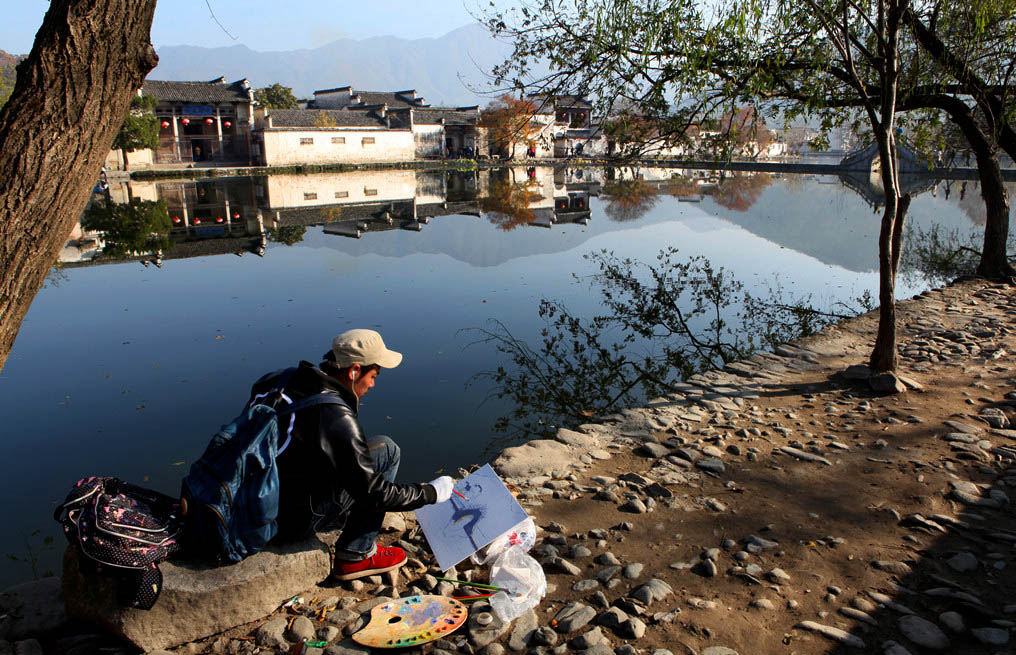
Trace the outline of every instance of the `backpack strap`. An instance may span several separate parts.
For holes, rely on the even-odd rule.
[[[286,439],[282,446],[277,449],[276,457],[280,454],[287,448],[291,441],[291,435],[295,422],[296,413],[301,410],[311,406],[327,404],[344,406],[348,408],[348,404],[337,394],[330,392],[324,392],[311,395],[296,401],[290,401],[290,404],[286,407],[277,411],[277,414],[280,418],[285,415],[290,416]],[[289,402],[289,398],[283,394],[284,398]]]

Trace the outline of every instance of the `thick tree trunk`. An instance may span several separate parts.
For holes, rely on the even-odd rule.
[[[1000,167],[996,152],[985,143],[976,145],[970,140],[975,153],[981,187],[981,193],[985,202],[986,220],[981,257],[976,272],[981,275],[991,278],[1007,278],[1016,275],[1016,270],[1009,264],[1007,256],[1007,241],[1009,229],[1009,217],[1010,209],[1008,193],[1004,185]]]
[[[19,65],[15,89],[0,114],[0,195],[0,369],[6,361],[24,317],[60,249],[84,207],[115,136],[128,109],[131,97],[158,59],[149,41],[156,0],[52,0],[29,57]]]

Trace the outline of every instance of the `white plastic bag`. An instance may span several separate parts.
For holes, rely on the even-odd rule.
[[[483,565],[494,559],[511,547],[521,547],[523,552],[527,552],[535,545],[536,535],[536,527],[532,517],[527,517],[526,519],[498,537],[485,547],[473,553],[470,558],[475,565]]]
[[[489,599],[494,612],[502,621],[512,621],[539,603],[546,594],[546,578],[542,567],[536,560],[527,554],[521,545],[510,546],[496,558],[491,570],[491,584],[511,592],[499,591]]]

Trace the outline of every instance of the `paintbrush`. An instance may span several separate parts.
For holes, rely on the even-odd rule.
[[[488,589],[496,591],[504,591],[510,593],[510,590],[495,586],[459,580],[436,577],[437,580],[450,582],[466,586],[469,586],[482,589]]]

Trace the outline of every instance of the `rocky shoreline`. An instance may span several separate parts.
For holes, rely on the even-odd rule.
[[[860,365],[870,350],[878,316],[869,314],[826,329],[813,337],[689,379],[673,394],[592,424],[559,430],[556,437],[505,450],[493,463],[542,530],[534,552],[548,575],[548,595],[537,608],[510,624],[476,621],[490,606],[474,601],[466,628],[412,653],[503,655],[508,651],[545,655],[743,655],[767,653],[1011,653],[1016,603],[1010,591],[1016,581],[1016,518],[1011,513],[1009,487],[1016,487],[1016,430],[1009,429],[1016,403],[1016,291],[981,279],[967,279],[898,303],[902,394],[878,395]],[[420,593],[467,595],[472,590],[442,582],[412,517],[392,516],[388,535],[411,554],[397,587],[377,576],[334,589],[311,588],[265,620],[173,649],[172,653],[282,654],[304,639],[328,641],[320,651],[332,655],[362,655],[369,652],[347,638],[364,624],[363,613],[388,598]],[[112,646],[105,637],[78,633],[52,642],[45,652],[90,653]],[[0,653],[44,653],[39,640],[0,641]],[[486,582],[487,569],[461,566],[448,577]]]

